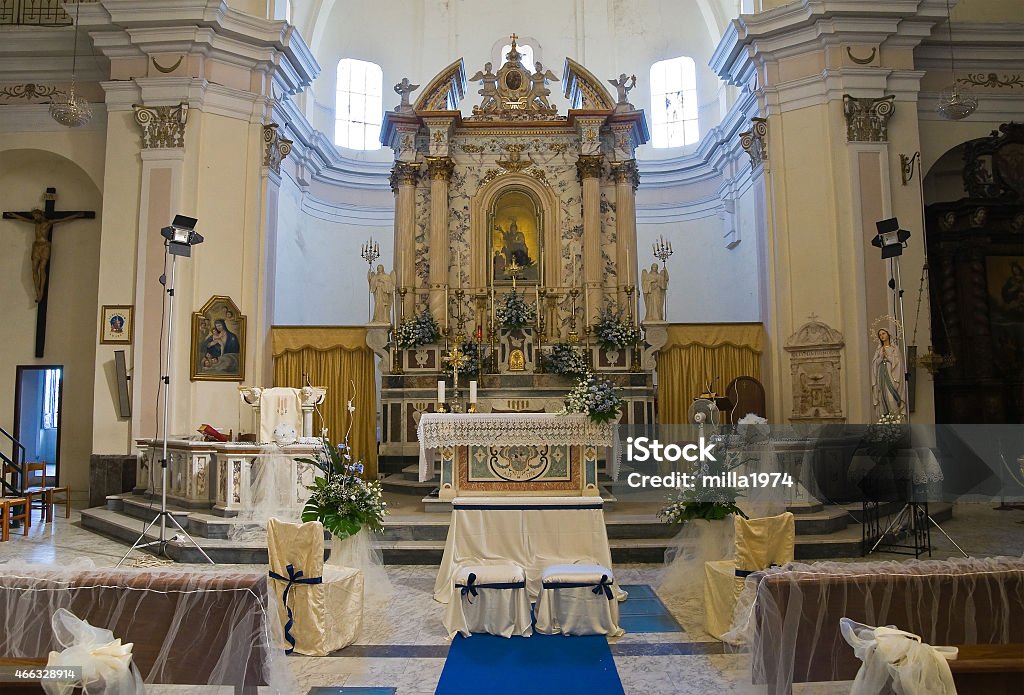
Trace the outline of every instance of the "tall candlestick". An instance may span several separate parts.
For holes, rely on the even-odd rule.
[[[478,382],[474,380],[469,382],[469,397],[471,403],[477,403],[477,386]]]
[[[439,380],[437,386],[437,401],[442,404],[446,402],[445,397],[445,380]]]
[[[461,288],[461,248],[457,247],[456,252],[456,267],[457,287]]]

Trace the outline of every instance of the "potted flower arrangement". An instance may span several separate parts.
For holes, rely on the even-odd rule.
[[[355,407],[350,399],[346,405],[350,420],[343,442],[334,447],[325,436],[321,438],[322,449],[315,458],[297,459],[315,466],[324,474],[315,478],[313,485],[308,487],[312,494],[305,504],[301,516],[303,522],[319,520],[332,535],[335,543],[368,529],[377,532],[383,532],[383,521],[388,512],[379,482],[373,481],[367,482],[360,477],[364,470],[364,464],[354,457],[349,442]]]
[[[599,311],[594,328],[594,334],[599,344],[605,349],[612,350],[635,346],[641,339],[640,329],[630,321],[624,318],[622,309],[613,309],[610,305],[606,305]]]
[[[459,344],[459,349],[464,358],[459,369],[460,376],[466,376],[470,377],[479,375],[481,370],[483,349],[476,342],[470,341]],[[449,377],[453,377],[454,368],[451,362],[445,362],[444,373]]]
[[[752,458],[746,452],[746,442],[758,434],[749,428],[762,423],[751,420],[743,423],[748,427],[738,447],[728,447],[728,437],[713,436],[712,440],[716,445],[715,461],[703,461],[695,463],[692,470],[694,485],[680,488],[670,495],[668,505],[658,512],[658,516],[667,524],[683,524],[695,520],[713,521],[726,519],[731,513],[745,518],[749,517],[737,506],[736,501],[742,494],[739,489],[721,484],[729,472],[749,462]],[[704,486],[705,476],[716,483]]]
[[[607,423],[618,418],[623,405],[623,400],[617,395],[614,385],[605,379],[597,377],[590,373],[585,373],[574,388],[568,394],[565,403],[565,413],[587,413],[593,421],[599,423]]]
[[[583,377],[588,371],[587,360],[582,348],[578,344],[568,343],[556,343],[551,345],[544,357],[544,368],[549,373],[574,378]]]
[[[537,317],[535,305],[528,302],[525,297],[525,293],[521,294],[514,289],[510,292],[502,296],[495,311],[497,323],[504,329],[517,329],[534,323]]]
[[[405,349],[411,349],[434,342],[440,337],[440,328],[428,309],[424,308],[421,312],[403,320],[396,331],[395,338],[398,347]]]

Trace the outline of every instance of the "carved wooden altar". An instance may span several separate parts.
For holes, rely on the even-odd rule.
[[[473,76],[482,98],[467,117],[458,109],[468,87],[462,58],[428,81],[416,101],[385,114],[381,140],[396,153],[391,182],[395,197],[395,324],[428,310],[443,330],[438,343],[407,350],[397,349],[386,328],[371,326],[366,340],[382,359],[382,457],[416,456],[416,426],[422,413],[433,412],[437,380],[443,377],[443,356],[457,336],[484,357],[476,376],[459,376],[463,402],[468,378],[479,381],[479,412],[556,412],[574,382],[546,371],[544,358],[554,342],[577,345],[594,371],[617,383],[626,402],[622,423],[645,423],[654,421],[653,350],[647,345],[608,350],[597,345],[591,330],[603,306],[618,308],[624,320],[638,324],[638,300],[635,192],[639,177],[634,152],[650,138],[643,112],[612,98],[600,79],[567,57],[559,77],[543,65],[524,66],[513,36],[511,49],[496,72],[489,62]],[[495,314],[513,291],[531,307],[534,316],[526,326],[504,329]],[[552,98],[550,87],[561,84],[562,99]]]

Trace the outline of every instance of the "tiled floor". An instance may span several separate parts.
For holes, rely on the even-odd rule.
[[[317,658],[295,656],[288,658],[298,682],[297,695],[305,694],[314,688],[361,687],[395,688],[398,695],[426,695],[433,692],[445,660],[446,642],[441,622],[441,606],[431,599],[436,566],[388,566],[388,574],[395,589],[386,603],[366,609],[362,636],[356,645],[329,657]],[[626,693],[640,695],[682,694],[717,695],[753,693],[744,656],[727,653],[702,630],[699,592],[690,595],[662,597],[663,603],[684,632],[630,632],[611,646]],[[0,570],[23,567],[27,563],[66,565],[79,558],[88,558],[98,566],[113,566],[128,548],[78,527],[75,512],[70,520],[59,519],[53,524],[35,524],[28,537],[13,534],[11,541],[0,545]],[[955,518],[943,526],[970,554],[1024,556],[1024,511],[994,511],[989,504],[958,505]],[[657,565],[616,566],[619,584],[658,586],[661,567]],[[848,692],[849,684],[796,685],[795,693],[819,695]],[[212,693],[212,689],[153,686],[146,693]],[[933,535],[937,558],[950,557],[956,551],[938,532]],[[226,566],[181,565],[193,570],[220,571]],[[900,559],[892,555],[877,555],[876,559]]]

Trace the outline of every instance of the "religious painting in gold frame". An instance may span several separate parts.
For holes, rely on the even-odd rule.
[[[490,275],[494,286],[512,286],[512,277],[507,270],[513,261],[520,268],[516,285],[538,285],[543,274],[543,215],[541,206],[528,190],[520,188],[510,188],[496,198],[489,215],[488,256],[491,260]]]
[[[133,306],[120,306],[102,305],[100,328],[100,344],[131,344],[133,333]]]
[[[198,312],[193,312],[191,342],[191,380],[196,381],[202,380],[219,381],[244,381],[246,332],[246,319],[228,296],[213,296]]]

